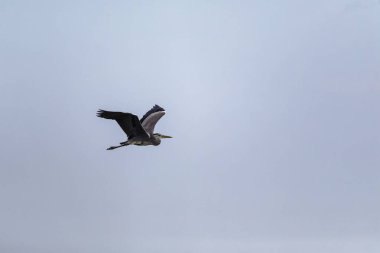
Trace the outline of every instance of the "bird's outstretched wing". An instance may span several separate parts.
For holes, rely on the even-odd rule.
[[[152,134],[153,134],[154,128],[159,119],[164,115],[165,115],[165,110],[161,107],[157,105],[156,105],[151,109],[142,117],[140,121],[143,127],[147,133]]]
[[[127,135],[129,137],[127,138],[132,138],[136,136],[147,135],[145,136],[149,137],[147,133],[142,126],[137,116],[131,113],[115,112],[102,110],[98,110],[97,115],[97,116],[102,118],[116,120],[119,125]]]

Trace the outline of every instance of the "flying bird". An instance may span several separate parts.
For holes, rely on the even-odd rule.
[[[127,141],[121,142],[119,146],[111,146],[106,150],[111,150],[125,146],[132,145],[145,146],[152,145],[157,146],[161,143],[161,139],[168,138],[172,138],[171,136],[163,135],[159,133],[154,133],[155,126],[161,117],[165,115],[165,110],[161,107],[156,105],[151,109],[139,120],[138,116],[130,113],[119,112],[115,112],[102,110],[98,110],[97,116],[102,118],[116,120],[116,121],[128,137]]]

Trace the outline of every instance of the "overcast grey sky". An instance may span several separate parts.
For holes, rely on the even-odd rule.
[[[380,4],[377,0],[263,1],[32,1],[0,0],[0,103],[1,113],[0,138],[0,252],[5,253],[83,252],[94,253],[215,253],[298,253],[379,253],[380,248]],[[97,118],[95,114],[98,108],[143,114],[156,103],[168,110],[156,128],[157,132],[174,136],[157,147],[129,147],[112,151],[104,149],[126,139],[115,122]]]

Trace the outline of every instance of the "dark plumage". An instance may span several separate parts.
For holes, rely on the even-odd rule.
[[[114,112],[102,110],[98,110],[97,115],[97,116],[102,118],[116,120],[116,121],[125,133],[127,134],[128,138],[132,138],[139,135],[145,135],[149,137],[146,132],[143,128],[137,116],[133,114],[129,113],[118,112]]]
[[[165,110],[161,107],[157,105],[155,105],[141,118],[140,122],[143,122],[150,114],[161,111],[165,112]]]

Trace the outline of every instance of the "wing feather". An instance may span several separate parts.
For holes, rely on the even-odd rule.
[[[154,134],[153,133],[155,126],[161,117],[165,115],[165,110],[161,107],[157,105],[156,105],[151,109],[142,117],[140,121],[143,127],[147,133],[152,134]]]
[[[142,127],[141,123],[136,115],[130,113],[116,112],[102,110],[98,110],[97,115],[97,116],[102,118],[116,120],[116,121],[125,133],[127,134],[128,138],[132,138],[136,136],[143,135],[148,135],[144,128]]]

